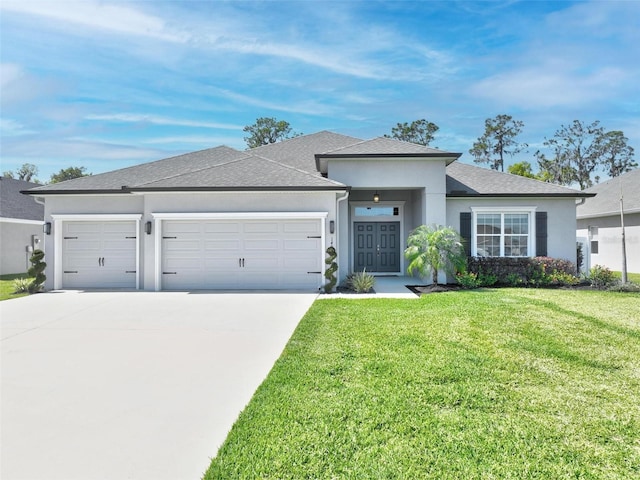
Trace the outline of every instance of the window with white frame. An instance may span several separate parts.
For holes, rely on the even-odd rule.
[[[534,226],[534,207],[514,209],[502,209],[496,208],[486,209],[478,208],[473,210],[473,225],[472,252],[473,256],[496,257],[531,257],[534,253],[534,241],[535,237]]]

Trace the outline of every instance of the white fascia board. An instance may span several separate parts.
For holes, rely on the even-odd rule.
[[[100,221],[115,220],[138,220],[142,218],[142,214],[52,214],[51,218],[55,220],[71,221],[71,220],[75,221],[90,220]]]
[[[39,225],[43,225],[45,221],[41,220],[31,220],[15,218],[11,218],[3,217],[5,218],[0,218],[0,223],[11,223],[22,224]]]
[[[319,219],[328,217],[328,212],[199,212],[173,213],[151,212],[152,217],[159,220],[174,219],[209,219],[213,220],[218,219],[312,219],[317,218]]]

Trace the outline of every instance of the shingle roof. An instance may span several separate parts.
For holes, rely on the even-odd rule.
[[[624,209],[625,213],[631,213],[640,212],[640,169],[637,169],[584,190],[585,193],[597,194],[595,197],[586,199],[585,203],[577,207],[577,218],[586,218],[598,216],[618,215],[620,211],[620,190],[622,184],[622,189]]]
[[[574,197],[588,196],[588,194],[569,188],[524,177],[495,171],[462,163],[454,162],[446,167],[446,187],[448,196],[477,196],[481,195],[496,196],[568,196]]]
[[[296,137],[283,141],[259,147],[249,150],[250,153],[262,156],[296,168],[310,172],[316,175],[320,175],[316,168],[315,159],[315,155],[358,143],[363,141],[357,138],[334,133],[327,131],[322,131],[317,133]]]
[[[260,188],[287,189],[294,188],[315,189],[344,189],[345,185],[335,181],[268,159],[254,155],[245,155],[244,157],[200,170],[191,172],[152,182],[137,185],[131,190],[176,189],[212,188],[221,189],[243,189]]]
[[[28,220],[41,221],[44,219],[44,206],[35,202],[32,197],[19,193],[23,190],[38,186],[38,184],[10,178],[0,177],[0,217]]]
[[[33,190],[59,193],[73,191],[108,191],[121,190],[124,185],[129,187],[169,178],[182,174],[196,171],[222,163],[246,156],[246,154],[226,146],[221,146],[142,164],[113,171],[74,179],[54,184],[42,186]]]
[[[401,141],[393,138],[381,137],[368,140],[362,141],[324,152],[315,152],[320,156],[353,156],[374,155],[378,156],[397,155],[402,155],[406,156],[413,155],[436,156],[451,156],[457,158],[460,154],[448,152],[417,144]]]

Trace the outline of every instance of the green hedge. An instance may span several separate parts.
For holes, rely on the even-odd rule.
[[[468,257],[467,271],[478,276],[495,277],[497,284],[513,286],[518,285],[526,285],[535,286],[555,284],[572,284],[577,282],[575,264],[567,260],[548,257],[537,257],[533,258],[523,257]]]

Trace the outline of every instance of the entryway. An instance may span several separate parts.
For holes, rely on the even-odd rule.
[[[363,271],[383,273],[395,273],[400,272],[400,222],[397,221],[393,222],[354,222],[354,271]]]

